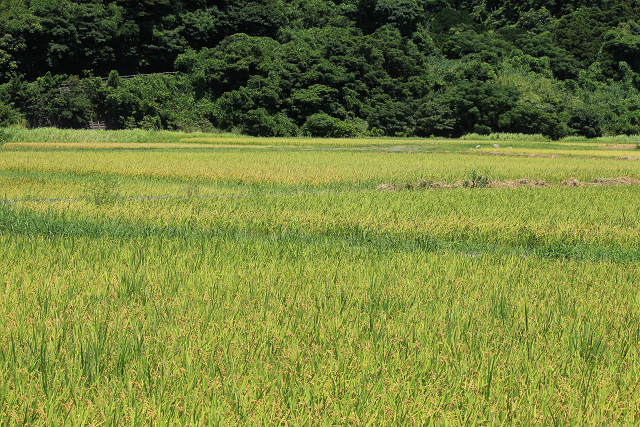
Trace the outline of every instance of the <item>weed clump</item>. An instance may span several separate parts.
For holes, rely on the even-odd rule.
[[[6,129],[0,128],[0,145],[1,147],[4,143],[9,142],[11,136],[9,132]]]
[[[474,169],[469,175],[468,179],[463,181],[463,187],[468,188],[485,188],[489,186],[491,182],[488,177],[476,172]]]
[[[186,198],[195,198],[199,197],[200,193],[200,186],[196,183],[192,183],[187,187],[185,195]]]
[[[116,202],[120,197],[119,191],[120,185],[119,181],[113,177],[101,177],[88,180],[84,185],[83,192],[83,197],[97,206],[112,204]]]

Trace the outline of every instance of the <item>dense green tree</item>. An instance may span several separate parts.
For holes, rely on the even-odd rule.
[[[330,0],[296,0],[293,4],[294,7],[288,8],[289,19],[293,27],[304,28],[325,27],[330,26],[347,28],[356,24],[352,19],[356,14],[356,5],[347,2],[341,3]]]
[[[581,61],[583,66],[593,63],[596,59],[608,27],[604,13],[596,8],[581,8],[573,12],[560,18],[553,33],[554,39],[558,46],[564,49],[580,61]]]
[[[500,30],[500,34],[519,50],[524,54],[529,55],[534,58],[549,58],[550,67],[554,77],[564,80],[567,79],[575,79],[580,71],[583,67],[579,60],[565,49],[556,45],[550,32],[544,32],[537,34],[526,31],[516,27],[506,27]]]
[[[563,122],[556,112],[551,109],[546,110],[538,105],[528,102],[521,102],[511,109],[503,113],[500,117],[498,123],[498,129],[502,131],[509,132],[529,134],[542,134],[557,139],[567,136],[572,130]]]
[[[271,115],[265,108],[258,108],[246,112],[242,117],[242,121],[240,127],[243,132],[249,135],[256,136],[278,136],[283,137],[296,135],[298,129],[296,125],[281,114]]]
[[[170,75],[158,75],[122,80],[112,73],[102,94],[104,101],[98,104],[98,110],[113,121],[121,128],[134,127],[143,124],[155,123],[160,128],[192,130],[210,127],[214,116],[214,107],[210,101],[206,99],[196,100],[190,82],[186,79]]]
[[[408,103],[389,101],[378,106],[367,118],[369,125],[373,128],[381,129],[385,135],[392,136],[404,136],[411,133],[414,126],[413,112]]]
[[[21,123],[23,118],[19,111],[15,109],[15,106],[11,99],[11,95],[9,92],[9,84],[0,85],[0,127],[4,127]]]
[[[441,93],[434,93],[425,97],[418,102],[418,106],[414,116],[415,124],[414,132],[417,136],[428,137],[432,135],[437,136],[442,136],[447,137],[452,135],[457,121],[453,116],[453,112],[451,108],[445,104],[443,94]]]
[[[410,36],[417,28],[417,24],[423,19],[424,13],[419,4],[414,0],[359,0],[357,6],[358,8],[356,16],[358,26],[367,33],[371,33],[383,27],[387,27],[398,31],[404,36]]]
[[[11,95],[13,100],[29,123],[39,126],[45,125],[69,128],[82,128],[86,126],[89,120],[95,116],[94,107],[91,97],[96,95],[101,88],[101,84],[95,79],[91,78],[81,79],[76,76],[54,75],[48,73],[44,76],[39,78],[32,84],[28,84],[16,78],[8,86],[8,91]]]
[[[603,64],[610,74],[614,75],[619,79],[623,79],[627,76],[632,79],[632,75],[629,75],[627,68],[619,66],[620,62],[624,62],[629,66],[631,71],[636,73],[640,73],[640,26],[634,21],[628,21],[609,31],[604,36],[604,42],[601,48],[603,54],[601,60]]]

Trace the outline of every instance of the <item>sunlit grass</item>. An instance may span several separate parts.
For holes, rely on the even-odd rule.
[[[463,136],[461,139],[466,140],[482,142],[491,141],[501,142],[499,141],[507,142],[516,141],[521,142],[525,141],[532,142],[550,142],[551,139],[540,134],[526,134],[504,133],[492,133],[485,135],[475,133],[471,133]]]
[[[303,236],[307,238],[324,237],[357,241],[369,239],[376,242],[416,245],[424,244],[428,247],[480,247],[494,252],[504,250],[537,253],[554,253],[558,256],[581,257],[597,256],[633,258],[640,244],[639,211],[635,208],[640,202],[636,187],[618,187],[479,189],[436,190],[389,193],[373,191],[357,192],[278,193],[266,194],[249,189],[235,193],[219,189],[202,198],[187,198],[187,188],[183,187],[181,196],[165,202],[129,200],[97,207],[91,199],[81,203],[56,203],[36,202],[20,205],[17,216],[26,218],[33,214],[65,218],[88,224],[98,220],[112,225],[126,236],[138,229],[171,230],[179,234],[194,227],[205,235],[242,232],[265,236]],[[55,233],[45,220],[42,233]]]
[[[335,147],[362,147],[386,145],[421,144],[434,144],[438,142],[447,142],[450,140],[434,139],[412,138],[407,139],[399,138],[312,138],[308,137],[304,138],[270,138],[239,136],[235,137],[215,137],[190,137],[181,139],[181,142],[190,143],[229,144],[259,145],[266,144],[274,146],[311,146],[316,147],[320,146]]]
[[[475,254],[375,246],[370,243],[346,244],[334,239],[298,240],[283,233],[199,235],[198,222],[192,222],[193,236],[164,234],[114,239],[109,221],[94,222],[105,235],[18,233],[0,236],[0,258],[13,260],[0,265],[3,280],[0,317],[6,327],[1,335],[3,378],[0,394],[8,408],[4,419],[39,424],[43,422],[98,423],[116,419],[118,424],[195,423],[269,424],[279,421],[293,423],[403,423],[408,419],[457,423],[501,419],[505,423],[524,425],[540,419],[590,419],[604,423],[636,423],[636,382],[639,377],[637,265],[617,262],[552,261],[538,256]],[[70,215],[60,231],[84,224]]]
[[[140,179],[218,184],[334,186],[338,185],[373,189],[377,184],[414,182],[423,179],[452,182],[464,179],[473,169],[493,180],[517,179],[524,177],[558,183],[572,177],[586,182],[601,177],[627,177],[640,178],[640,162],[600,156],[552,156],[548,150],[544,156],[503,156],[487,155],[488,150],[482,149],[464,153],[448,152],[410,152],[382,150],[359,150],[337,151],[331,150],[235,149],[228,148],[211,150],[108,151],[92,150],[62,151],[35,151],[5,150],[0,157],[0,170],[17,174],[44,173],[86,177],[111,175],[129,179]]]
[[[139,150],[162,149],[186,149],[211,148],[211,144],[187,143],[182,142],[176,143],[167,142],[165,143],[155,143],[151,142],[147,143],[125,142],[68,142],[64,143],[34,142],[15,142],[13,143],[6,143],[3,148],[8,149],[22,148],[25,149],[77,149],[100,150]],[[222,148],[242,148],[246,147],[245,145],[219,144],[215,147]],[[271,146],[258,145],[253,148],[268,148]]]
[[[497,155],[516,155],[521,154],[535,156],[574,156],[597,157],[608,157],[612,158],[627,157],[634,159],[640,159],[640,152],[636,149],[617,149],[609,147],[599,147],[596,149],[579,146],[573,149],[550,149],[528,148],[507,148],[503,147],[499,149],[495,149],[491,147],[484,148],[484,151]]]
[[[587,182],[599,177],[640,177],[640,162],[618,159],[625,150],[600,150],[605,143],[512,141],[513,149],[476,148],[471,141],[385,141],[367,147],[306,139],[298,145],[264,139],[255,145],[206,142],[180,143],[175,134],[141,134],[140,141],[82,141],[83,133],[65,135],[65,141],[25,145],[5,144],[0,155],[0,425],[570,425],[637,425],[640,421],[640,248],[640,193],[637,186],[430,189],[383,192],[375,189],[379,183],[404,184],[424,180],[456,182],[477,173],[495,180],[528,177],[557,184],[571,176]],[[500,156],[489,152],[521,154]]]
[[[180,138],[201,136],[214,137],[236,137],[239,135],[228,133],[209,134],[199,133],[189,133],[170,131],[148,131],[140,129],[122,130],[82,130],[47,128],[37,128],[33,129],[19,128],[7,128],[3,130],[8,143],[15,142],[52,143],[58,144],[63,143],[146,143],[169,142],[178,142]]]

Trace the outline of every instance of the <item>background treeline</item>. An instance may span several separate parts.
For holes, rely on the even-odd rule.
[[[91,118],[107,119],[114,128],[132,128],[197,130],[232,129],[253,135],[282,136],[301,134],[328,136],[380,135],[455,136],[471,132],[484,134],[494,132],[541,133],[554,138],[575,135],[640,134],[640,0],[573,0],[562,2],[547,0],[468,0],[260,0],[256,1],[164,0],[127,1],[0,0],[0,126],[23,122],[31,126],[85,127]],[[124,75],[177,71],[128,79]]]

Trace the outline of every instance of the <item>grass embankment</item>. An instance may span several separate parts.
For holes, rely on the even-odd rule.
[[[515,188],[465,188],[383,192],[374,190],[379,182],[407,183],[418,179],[463,180],[474,170],[489,174],[492,179],[528,177],[558,182],[574,175],[585,182],[598,177],[639,176],[638,162],[573,154],[530,158],[498,156],[465,146],[464,152],[428,152],[221,148],[198,150],[167,148],[152,150],[4,149],[0,158],[0,192],[25,199],[29,192],[43,197],[83,195],[87,199],[70,202],[27,202],[0,206],[0,419],[2,425],[87,424],[126,425],[335,424],[343,425],[468,424],[515,425],[580,423],[638,425],[640,383],[639,196],[635,186]],[[124,200],[117,196],[145,196],[163,193],[178,197],[158,200]]]
[[[503,133],[494,133],[483,135],[474,133],[463,136],[460,140],[442,138],[411,138],[367,137],[343,139],[337,138],[322,138],[298,137],[276,138],[252,137],[229,132],[207,133],[196,132],[190,133],[175,131],[148,131],[140,129],[122,130],[79,130],[48,128],[29,129],[18,127],[2,128],[2,136],[0,143],[45,143],[54,145],[71,143],[76,144],[109,144],[130,143],[145,144],[186,143],[214,145],[231,143],[240,145],[328,146],[346,147],[351,146],[365,146],[387,144],[399,145],[404,143],[427,144],[434,142],[492,142],[509,144],[514,143],[531,142],[537,144],[557,144],[542,135]],[[576,143],[588,145],[607,144],[637,145],[640,141],[640,135],[620,135],[600,137],[589,139],[577,136],[563,138],[560,143]]]

